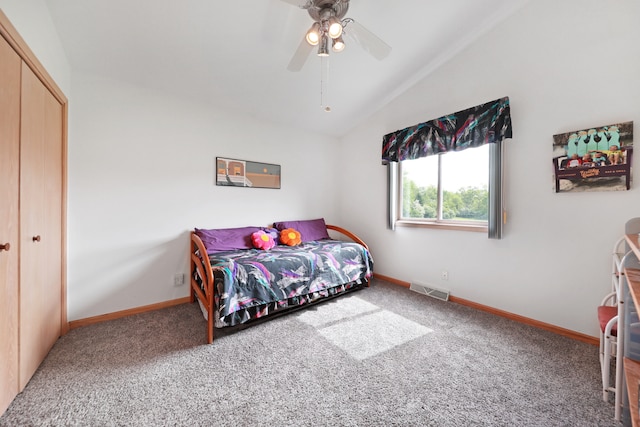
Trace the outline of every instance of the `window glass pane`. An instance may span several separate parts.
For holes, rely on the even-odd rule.
[[[401,162],[402,184],[402,195],[401,218],[406,219],[437,219],[437,213],[438,155],[434,155],[414,160],[406,160]]]
[[[471,148],[458,152],[450,152],[443,155],[441,160],[442,174],[441,173],[443,196],[443,219],[464,221],[473,220],[487,221],[488,217],[489,154],[489,144],[475,148]]]
[[[408,160],[401,162],[402,185],[401,198],[401,212],[400,219],[414,219],[461,221],[488,221],[489,144],[476,148],[471,148],[458,152],[451,152],[440,155],[442,203],[442,216],[438,217],[437,203],[438,199],[438,155],[430,156],[414,160]]]

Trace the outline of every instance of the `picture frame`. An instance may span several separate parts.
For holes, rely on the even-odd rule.
[[[628,121],[587,128],[559,134],[553,135],[553,163],[555,179],[554,186],[555,192],[614,191],[620,191],[629,190],[632,180],[633,128],[633,121]]]
[[[281,189],[281,165],[223,157],[216,157],[216,165],[215,182],[217,186],[224,186],[254,188]]]

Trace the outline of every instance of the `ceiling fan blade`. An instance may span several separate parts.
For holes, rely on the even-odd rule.
[[[377,36],[356,21],[349,19],[347,24],[344,28],[344,34],[354,40],[366,51],[377,59],[382,60],[388,56],[392,49],[390,46]]]
[[[294,72],[300,71],[306,62],[313,48],[306,40],[307,39],[303,38],[297,48],[287,67],[288,70]]]
[[[312,1],[308,0],[280,0],[286,3],[306,9],[310,7]]]

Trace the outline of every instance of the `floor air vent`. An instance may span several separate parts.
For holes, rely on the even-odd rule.
[[[412,282],[410,285],[410,290],[438,299],[445,301],[448,301],[449,295],[449,291],[442,290],[425,285],[414,283]]]

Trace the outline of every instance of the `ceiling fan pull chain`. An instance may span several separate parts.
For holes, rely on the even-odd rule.
[[[329,57],[321,57],[320,63],[321,69],[320,76],[321,74],[320,85],[320,103],[325,112],[330,112],[331,110],[328,99],[329,99],[328,92],[329,94],[328,85],[329,63]]]

